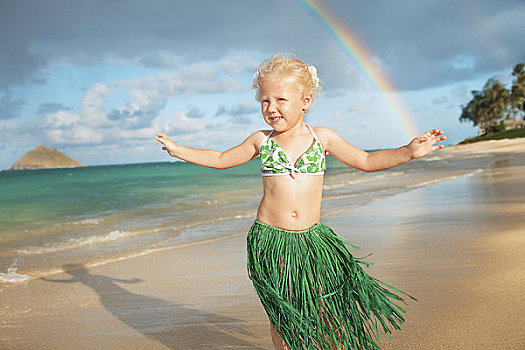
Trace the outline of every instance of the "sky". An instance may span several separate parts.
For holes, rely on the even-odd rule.
[[[77,0],[0,0],[0,169],[7,169],[28,151],[42,144],[58,150],[87,165],[115,164],[166,161],[171,159],[154,139],[155,132],[165,132],[177,142],[188,146],[224,150],[241,142],[254,131],[268,128],[263,121],[251,85],[253,75],[260,62],[279,52],[291,52],[305,62],[316,66],[323,90],[306,116],[307,124],[329,126],[355,146],[369,150],[402,146],[418,134],[432,128],[442,128],[448,137],[447,144],[453,144],[478,133],[471,124],[459,122],[461,107],[471,99],[471,90],[480,89],[489,78],[495,77],[510,85],[512,66],[525,60],[525,2],[521,0],[384,0],[364,1],[342,0],[269,0],[261,1],[239,0]]]

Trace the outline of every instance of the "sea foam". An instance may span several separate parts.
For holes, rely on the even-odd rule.
[[[14,283],[23,281],[27,280],[31,278],[30,275],[17,273],[17,269],[18,270],[15,266],[12,266],[7,269],[7,273],[0,273],[0,282],[5,282]]]
[[[105,235],[98,235],[73,239],[65,241],[52,243],[42,246],[31,246],[16,250],[18,254],[29,255],[34,255],[50,253],[78,248],[94,244],[114,241],[139,234],[140,233],[134,232],[122,231],[118,230],[114,230]]]

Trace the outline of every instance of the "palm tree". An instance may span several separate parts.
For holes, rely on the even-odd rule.
[[[481,91],[472,91],[473,97],[471,101],[467,105],[462,107],[462,113],[460,117],[460,121],[470,121],[481,130],[488,131],[495,131],[502,120],[508,117],[511,111],[510,104],[510,94],[503,84],[494,78],[490,78]]]
[[[470,121],[476,126],[480,126],[481,122],[482,99],[483,97],[480,91],[473,90],[475,91],[471,91],[473,97],[466,106],[462,106],[462,112],[460,118],[460,122],[466,122]]]
[[[520,114],[525,121],[525,63],[518,63],[514,68],[512,74],[515,78],[511,89],[510,100],[513,111],[519,118]]]
[[[484,91],[486,99],[485,101],[487,109],[487,122],[490,129],[494,128],[499,123],[511,115],[510,100],[510,94],[503,84],[495,79],[489,79],[484,88]]]

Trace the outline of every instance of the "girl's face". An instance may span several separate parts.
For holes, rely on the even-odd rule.
[[[260,92],[261,110],[265,122],[275,130],[279,132],[287,131],[301,123],[303,119],[304,113],[308,108],[312,101],[312,96],[308,95],[304,96],[301,92],[297,84],[293,78],[283,79],[277,79],[267,78],[262,81]]]

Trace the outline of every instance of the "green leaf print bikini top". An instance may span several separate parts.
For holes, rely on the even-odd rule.
[[[314,144],[304,153],[299,158],[295,164],[292,164],[284,151],[275,141],[270,138],[274,131],[268,134],[263,140],[260,146],[259,151],[261,162],[261,168],[262,176],[268,176],[291,175],[293,176],[297,173],[311,175],[322,175],[326,169],[325,153],[323,149],[322,145],[314,131],[307,125],[307,127],[314,139]]]

